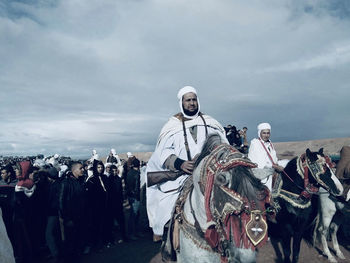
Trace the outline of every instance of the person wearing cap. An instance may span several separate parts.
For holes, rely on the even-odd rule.
[[[186,86],[180,89],[177,96],[181,112],[178,113],[171,117],[161,130],[155,149],[148,163],[146,173],[161,171],[181,171],[185,173],[174,180],[164,182],[164,183],[152,186],[148,186],[146,190],[147,199],[147,212],[150,226],[154,234],[153,238],[155,242],[160,241],[164,231],[164,227],[170,219],[173,208],[180,191],[181,187],[188,176],[192,174],[194,167],[194,158],[199,154],[208,134],[215,133],[220,135],[223,142],[228,143],[226,138],[224,129],[220,123],[210,116],[203,114],[200,110],[200,104],[196,89],[190,86]]]
[[[266,169],[267,171],[271,171],[271,173],[266,173],[267,176],[264,178],[260,178],[262,183],[268,187],[271,192],[272,188],[272,176],[275,170],[279,172],[283,171],[284,168],[278,160],[276,151],[270,139],[271,131],[271,125],[268,123],[261,123],[257,126],[258,132],[258,138],[255,138],[251,141],[248,154],[248,158],[253,162],[256,163],[259,169]]]

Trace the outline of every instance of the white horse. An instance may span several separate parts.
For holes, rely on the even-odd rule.
[[[336,258],[332,255],[328,247],[327,241],[327,237],[328,233],[332,236],[331,237],[336,256],[341,259],[345,259],[344,255],[340,250],[337,238],[337,232],[342,222],[343,222],[345,210],[346,210],[344,202],[339,201],[335,198],[330,197],[330,195],[324,188],[320,188],[320,196],[319,200],[320,208],[318,213],[314,235],[314,242],[321,240],[322,247],[323,249],[323,253],[327,256],[329,261],[333,263],[337,262]],[[349,193],[346,199],[349,200]]]
[[[171,243],[175,246],[177,262],[186,263],[199,262],[203,263],[228,262],[256,262],[256,247],[263,245],[267,239],[267,226],[265,218],[265,204],[269,197],[269,193],[266,187],[262,185],[260,181],[254,177],[250,169],[255,166],[250,160],[231,146],[221,143],[220,137],[212,134],[207,140],[198,159],[192,176],[193,184],[189,182],[183,191],[188,194],[180,195],[175,208],[175,215],[174,228],[179,230],[178,246]]]

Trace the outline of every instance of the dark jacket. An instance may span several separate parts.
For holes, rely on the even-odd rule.
[[[126,193],[127,197],[135,198],[135,199],[139,201],[140,199],[140,170],[130,169],[127,175],[126,182]]]
[[[71,175],[67,175],[62,181],[61,183],[59,195],[59,208],[60,216],[67,222],[71,221],[75,222],[79,222],[84,218],[85,212],[86,201],[85,188],[82,180],[80,180]]]

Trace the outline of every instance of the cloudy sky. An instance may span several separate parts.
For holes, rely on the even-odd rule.
[[[74,156],[90,156],[93,148],[101,155],[106,155],[112,147],[119,152],[153,151],[161,127],[171,115],[179,111],[176,95],[178,90],[185,85],[192,85],[198,90],[202,111],[214,117],[224,125],[232,124],[240,128],[247,125],[249,140],[256,136],[256,127],[259,122],[270,122],[272,126],[272,140],[276,142],[343,137],[348,137],[350,129],[350,3],[346,0],[284,0],[251,1],[215,0],[27,0],[20,1],[0,0],[0,150],[0,155],[59,154]]]

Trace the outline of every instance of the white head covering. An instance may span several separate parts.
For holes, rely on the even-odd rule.
[[[45,166],[46,163],[45,162],[43,159],[36,159],[33,164],[33,166],[41,168]]]
[[[199,100],[196,89],[194,87],[190,86],[186,86],[182,88],[178,91],[177,97],[179,101],[179,104],[181,111],[184,116],[185,117],[191,119],[195,119],[197,117],[200,110],[200,105]],[[192,116],[189,116],[185,114],[182,106],[182,99],[185,94],[187,94],[188,93],[193,93],[197,95],[198,110],[196,114]]]
[[[59,177],[62,177],[64,173],[64,172],[68,170],[68,166],[66,165],[61,165],[59,168]]]
[[[261,138],[260,135],[262,130],[269,129],[271,132],[271,125],[268,123],[261,123],[257,126],[258,132],[258,137]]]
[[[111,155],[115,155],[116,154],[116,150],[113,148],[109,151],[113,154]]]
[[[105,163],[104,167],[105,165],[105,169],[106,168],[111,166],[113,164],[111,163],[107,162],[109,163]]]
[[[97,153],[97,152],[94,148],[92,151],[93,156],[94,155],[98,154]]]
[[[127,152],[127,157],[129,158],[133,156],[134,155],[130,152]]]

